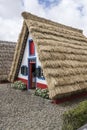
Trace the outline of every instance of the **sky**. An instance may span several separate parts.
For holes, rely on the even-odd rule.
[[[19,33],[21,32],[22,22],[23,24],[23,19],[21,15],[22,12],[25,11],[29,12],[38,16],[46,18],[56,22],[70,26],[84,30],[83,31],[83,33],[86,37],[87,35],[87,0],[0,0],[0,40],[12,41],[16,42],[18,39]]]

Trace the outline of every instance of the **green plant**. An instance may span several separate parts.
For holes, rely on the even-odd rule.
[[[26,84],[21,81],[17,81],[13,83],[12,87],[16,89],[22,90],[26,90]]]
[[[36,88],[35,93],[35,95],[40,96],[44,98],[49,99],[49,96],[48,92],[49,92],[47,88],[46,89]]]
[[[62,130],[76,130],[86,123],[87,121],[87,101],[84,101],[82,102],[75,108],[69,111],[64,113],[63,118],[63,125]]]

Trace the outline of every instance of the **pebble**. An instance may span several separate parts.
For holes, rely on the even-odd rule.
[[[70,110],[70,109],[75,107],[80,102],[83,100],[86,100],[87,98],[75,100],[71,102],[60,104],[52,104],[50,100],[44,99],[40,97],[34,95],[34,90],[28,91],[22,91],[13,89],[10,84],[0,84],[0,130],[62,130],[62,125],[63,121],[62,120],[62,116],[65,111]]]

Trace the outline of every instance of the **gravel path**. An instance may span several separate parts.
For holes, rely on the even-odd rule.
[[[16,90],[12,88],[11,88],[10,84],[0,84],[0,130],[61,130],[62,118],[62,116],[63,112],[71,108],[76,106],[80,100],[74,101],[70,103],[63,104],[57,105],[51,103],[50,100],[44,99],[40,97],[35,96],[33,92],[32,92],[33,90],[29,92],[30,91],[24,91]]]

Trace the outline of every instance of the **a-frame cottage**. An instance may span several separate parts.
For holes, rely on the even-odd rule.
[[[24,19],[23,25],[19,38],[18,42],[16,46],[16,50],[14,55],[14,59],[12,65],[8,80],[12,82],[18,79],[21,80],[27,84],[27,88],[30,89],[34,87],[44,88],[48,87],[49,91],[49,95],[51,99],[57,98],[58,97],[62,97],[73,94],[84,92],[87,90],[87,38],[83,35],[82,30],[77,29],[47,20],[43,18],[38,17],[26,12],[25,11],[22,15]]]

